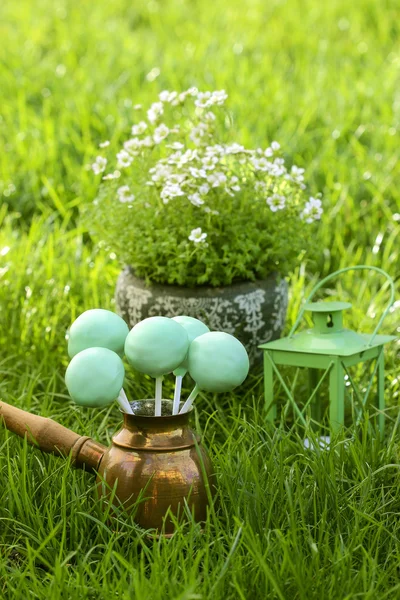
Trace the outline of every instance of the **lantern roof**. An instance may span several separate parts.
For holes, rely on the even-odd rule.
[[[376,335],[370,344],[371,334],[360,334],[350,330],[344,329],[335,333],[317,333],[312,329],[300,332],[292,337],[287,337],[260,345],[261,349],[286,351],[291,352],[340,356],[349,356],[363,352],[368,349],[380,346],[396,339],[396,336],[380,335]]]
[[[395,294],[394,282],[391,277],[381,269],[373,266],[359,265],[352,267],[348,267],[339,270],[325,278],[314,287],[302,308],[288,336],[284,338],[266,343],[259,346],[261,349],[310,354],[341,356],[345,357],[363,353],[367,350],[380,347],[389,342],[395,340],[396,336],[378,335],[376,334],[394,302]],[[389,282],[391,290],[390,301],[372,334],[357,333],[343,327],[343,311],[352,307],[348,302],[329,301],[309,302],[315,293],[331,278],[350,270],[373,270],[386,277]],[[311,311],[314,327],[295,334],[305,311]]]
[[[304,310],[313,312],[330,313],[342,311],[351,308],[352,304],[347,302],[335,301],[321,301],[319,302],[309,302],[303,305]]]
[[[305,303],[303,311],[311,311],[314,327],[275,341],[261,345],[260,348],[265,349],[302,353],[341,356],[349,356],[361,353],[370,348],[378,347],[395,339],[395,336],[390,336],[362,334],[343,327],[343,310],[351,308],[351,304],[347,302],[340,302],[323,301]]]

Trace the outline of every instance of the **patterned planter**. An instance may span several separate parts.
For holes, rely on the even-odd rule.
[[[280,337],[285,321],[288,297],[288,286],[286,281],[274,274],[265,280],[235,284],[222,288],[200,287],[191,289],[183,287],[155,284],[150,287],[145,286],[144,281],[136,277],[128,266],[120,274],[116,288],[116,306],[119,313],[131,327],[144,318],[159,315],[171,317],[179,315],[190,315],[203,321],[213,330],[220,330],[235,335],[246,347],[253,364],[261,359],[262,353],[257,348],[258,344]]]

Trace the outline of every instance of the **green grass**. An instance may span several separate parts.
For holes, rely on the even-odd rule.
[[[5,204],[0,210],[0,399],[47,417],[108,444],[119,423],[116,409],[85,411],[71,404],[62,378],[67,364],[65,330],[81,311],[96,306],[112,308],[114,288],[120,265],[106,253],[93,250],[80,223],[80,208],[95,197],[94,179],[85,168],[104,138],[116,142],[132,121],[132,104],[149,102],[162,88],[183,89],[190,85],[228,90],[240,141],[256,144],[278,139],[297,164],[307,166],[312,191],[323,190],[327,211],[319,231],[321,250],[316,273],[303,264],[290,276],[291,290],[288,325],[292,324],[302,300],[317,279],[336,268],[364,262],[379,266],[398,278],[400,217],[399,166],[399,11],[396,1],[320,2],[309,0],[226,2],[171,0],[132,3],[124,0],[89,3],[26,1],[1,3],[0,96],[0,194]],[[299,430],[289,426],[266,429],[261,415],[262,381],[257,369],[238,393],[217,399],[204,394],[199,400],[196,422],[213,457],[218,479],[217,501],[203,530],[181,524],[174,539],[150,541],[124,514],[110,523],[93,499],[93,479],[55,458],[42,454],[0,429],[0,598],[76,599],[173,599],[379,599],[400,597],[400,502],[398,408],[400,385],[397,343],[387,351],[387,439],[379,442],[364,422],[349,442],[340,434],[327,452],[305,452]],[[389,295],[379,278],[355,272],[334,283],[327,293],[354,302],[347,322],[350,327],[371,331]],[[144,398],[152,390],[149,380],[128,374],[127,388],[131,397]],[[386,333],[397,333],[399,303],[383,326]]]

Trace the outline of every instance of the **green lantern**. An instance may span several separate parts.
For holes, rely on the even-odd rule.
[[[379,412],[378,420],[379,430],[383,435],[385,422],[384,373],[384,345],[397,338],[393,336],[377,334],[382,323],[394,301],[395,293],[393,280],[380,268],[361,265],[342,269],[333,273],[324,279],[313,289],[298,316],[288,337],[260,345],[264,352],[264,389],[266,416],[268,421],[273,421],[277,415],[276,405],[273,391],[275,378],[279,381],[288,397],[299,420],[305,425],[304,411],[310,406],[313,420],[321,421],[321,410],[319,394],[320,386],[326,378],[329,382],[329,414],[330,428],[333,433],[344,425],[344,411],[346,384],[351,386],[354,396],[364,409],[367,405],[376,374],[377,376],[376,408]],[[372,334],[357,333],[343,327],[343,311],[352,307],[350,303],[342,302],[311,302],[312,297],[325,283],[337,275],[353,269],[357,270],[366,269],[372,270],[384,275],[389,282],[391,290],[390,301]],[[297,405],[291,390],[284,380],[278,367],[284,365],[309,369],[310,395],[302,410]],[[375,361],[373,371],[364,393],[360,391],[354,379],[349,372],[349,368],[370,360]],[[311,311],[314,328],[296,333],[305,311]]]

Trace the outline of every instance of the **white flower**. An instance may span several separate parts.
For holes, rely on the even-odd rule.
[[[268,147],[264,152],[264,156],[268,157],[268,158],[272,156],[273,156],[273,149],[270,147]]]
[[[206,134],[208,129],[206,124],[204,123],[199,123],[199,125],[191,130],[189,137],[197,146],[201,143],[202,139]]]
[[[142,143],[140,139],[135,137],[128,140],[124,142],[123,146],[125,150],[125,151],[134,156],[138,155],[139,154]]]
[[[118,163],[117,164],[119,168],[124,168],[128,167],[132,164],[133,160],[132,156],[131,156],[127,151],[123,150],[117,154],[117,159]]]
[[[257,191],[261,191],[265,190],[266,186],[266,182],[262,181],[256,181],[254,184],[254,189]]]
[[[294,165],[293,165],[291,169],[291,175],[294,181],[298,183],[300,183],[304,181],[304,175],[305,170],[304,168],[300,168]]]
[[[286,171],[285,167],[280,167],[274,166],[274,167],[270,172],[271,175],[276,177],[280,177],[286,173]]]
[[[120,171],[116,170],[112,173],[108,174],[101,179],[106,180],[110,180],[117,179],[119,178],[121,174]]]
[[[171,175],[171,169],[170,167],[159,162],[160,163],[157,163],[155,167],[151,168],[148,172],[152,174],[151,178],[153,182],[157,182],[161,180],[166,179]]]
[[[157,144],[167,137],[169,133],[169,129],[165,124],[161,124],[155,129],[153,137],[154,142]]]
[[[205,195],[209,192],[210,188],[208,184],[207,183],[203,183],[198,189],[199,193],[203,195]]]
[[[130,192],[130,190],[129,186],[125,185],[123,186],[118,188],[117,192],[119,201],[123,203],[127,203],[132,202],[135,198],[134,194]]]
[[[238,177],[234,176],[232,177],[231,178],[229,184],[230,185],[230,189],[235,192],[239,192],[241,189],[239,185],[237,185],[238,181]]]
[[[211,112],[208,112],[203,115],[204,122],[205,121],[215,121],[216,119],[216,118],[215,114]]]
[[[273,141],[271,144],[271,149],[274,151],[276,151],[280,149],[280,145],[277,141]]]
[[[218,157],[210,154],[209,155],[205,155],[202,159],[202,165],[203,169],[207,170],[211,170],[214,169],[219,160]]]
[[[273,164],[264,157],[257,158],[253,156],[249,159],[256,171],[270,171],[273,166]]]
[[[276,212],[276,211],[281,210],[285,208],[286,198],[286,197],[281,195],[275,194],[273,194],[272,197],[267,198],[266,202],[270,207],[271,211]]]
[[[322,204],[321,200],[312,197],[311,196],[309,200],[306,204],[301,214],[301,218],[307,223],[311,223],[316,220],[320,219],[323,213]]]
[[[321,208],[322,204],[321,200],[310,196],[308,204],[312,207],[316,207]]]
[[[198,93],[198,89],[194,87],[192,87],[176,96],[171,100],[171,104],[176,107],[179,103],[183,103],[186,100],[187,96],[196,96]]]
[[[193,205],[195,206],[199,206],[203,204],[204,204],[204,202],[201,198],[199,193],[195,193],[193,194],[188,196],[188,198]]]
[[[228,97],[228,94],[224,91],[226,90],[219,90],[221,91],[217,91],[213,92],[212,97],[214,101],[214,103],[218,105],[222,105]]]
[[[182,155],[187,161],[191,161],[198,158],[198,150],[196,149],[189,149]]]
[[[215,144],[215,145],[206,147],[206,156],[215,156],[219,155],[221,156],[225,155],[226,151],[225,152],[225,147],[219,144]]]
[[[157,102],[152,104],[150,108],[147,112],[147,116],[150,123],[154,124],[163,113],[164,110],[162,102]]]
[[[188,96],[187,91],[185,92],[181,92],[178,96],[172,103],[173,106],[177,106],[179,103],[183,103],[186,100],[187,94]]]
[[[225,174],[221,172],[213,172],[208,176],[207,180],[212,186],[213,187],[217,187],[227,181],[227,178]]]
[[[176,100],[178,97],[178,92],[170,92],[169,96],[168,97],[168,102],[171,102],[172,105]]]
[[[199,107],[203,108],[207,107],[211,105],[210,102],[211,92],[207,91],[208,92],[199,92],[197,96],[197,100],[195,101],[195,105]]]
[[[159,96],[159,100],[162,102],[166,102],[168,101],[170,92],[166,90],[163,90],[165,91],[160,92]]]
[[[107,140],[99,144],[99,147],[102,148],[108,147],[110,144],[111,143]]]
[[[142,106],[141,104],[137,104],[133,106],[134,110],[139,110],[143,107]]]
[[[188,149],[184,154],[179,150],[174,153],[170,156],[168,160],[168,164],[175,164],[179,168],[181,168],[189,162],[197,158],[197,150]]]
[[[168,179],[168,184],[181,184],[185,181],[186,175],[181,173],[174,173],[170,175]]]
[[[280,158],[274,159],[274,163],[270,163],[271,167],[269,171],[270,175],[277,177],[281,177],[281,176],[286,174],[286,168],[284,165],[284,159]]]
[[[189,171],[193,178],[206,178],[207,176],[206,172],[204,169],[200,169],[192,167],[189,167]]]
[[[178,94],[177,93],[176,91],[171,92],[164,90],[166,91],[162,91],[159,95],[159,98],[161,102],[172,102],[176,99]]]
[[[177,150],[177,151],[171,154],[168,158],[168,164],[173,165],[175,165],[182,162],[182,158],[183,154],[182,154],[181,150]]]
[[[219,211],[213,210],[211,208],[207,206],[203,208],[204,212],[215,215],[219,215],[221,213],[217,212]]]
[[[141,145],[146,147],[150,147],[154,145],[153,139],[151,136],[147,136],[141,141]]]
[[[224,89],[219,91],[209,92],[210,91],[202,92],[198,92],[197,97],[195,101],[195,105],[201,108],[206,108],[215,105],[219,105],[217,106],[223,105],[228,96]]]
[[[107,159],[103,157],[99,156],[97,156],[94,163],[91,166],[91,167],[93,171],[96,175],[101,173],[104,172],[107,165]]]
[[[135,125],[132,126],[131,132],[133,136],[141,135],[147,129],[147,125],[145,121],[140,121],[139,124]]]
[[[173,143],[168,145],[165,147],[175,150],[180,150],[184,148],[184,144],[183,144],[179,142],[175,142]]]
[[[207,233],[203,233],[201,228],[200,227],[192,230],[190,235],[188,238],[189,240],[194,242],[195,243],[201,243],[205,241],[207,237]]]
[[[235,154],[244,152],[245,150],[244,146],[241,145],[237,143],[235,143],[225,146],[225,153],[228,154]]]
[[[173,198],[179,196],[183,196],[184,194],[179,184],[170,183],[168,182],[162,190],[160,195],[163,200],[163,201],[166,205],[172,197]]]

